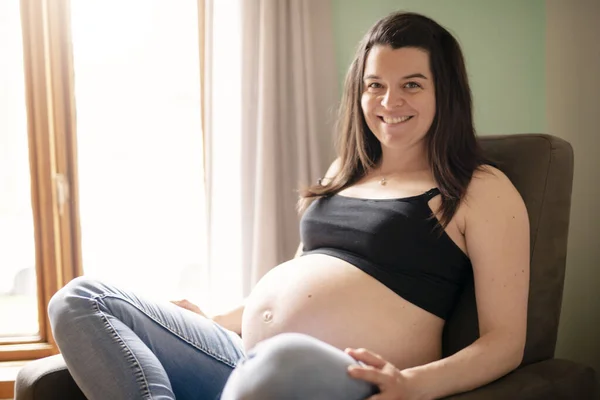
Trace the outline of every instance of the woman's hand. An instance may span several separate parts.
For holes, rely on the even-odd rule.
[[[171,302],[171,303],[200,315],[206,318],[209,318],[206,314],[202,312],[200,308],[196,305],[185,299],[182,300],[172,301]]]
[[[358,361],[363,362],[367,366],[351,365],[348,369],[348,373],[352,378],[364,380],[379,387],[380,393],[372,396],[365,400],[415,400],[421,398],[410,387],[408,377],[393,365],[385,360],[380,356],[366,349],[346,349],[345,352]]]

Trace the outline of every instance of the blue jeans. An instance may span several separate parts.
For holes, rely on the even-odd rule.
[[[169,303],[152,303],[119,288],[85,278],[77,278],[60,290],[49,302],[49,315],[54,336],[71,374],[88,399],[132,400],[136,399],[263,400],[294,399],[361,400],[376,392],[376,388],[365,382],[350,378],[345,369],[356,361],[342,351],[309,336],[293,333],[282,334],[261,342],[246,354],[240,337],[210,320]]]

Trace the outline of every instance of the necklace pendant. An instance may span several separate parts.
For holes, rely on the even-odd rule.
[[[383,177],[379,182],[380,185],[385,186],[387,183],[387,181],[385,177]]]

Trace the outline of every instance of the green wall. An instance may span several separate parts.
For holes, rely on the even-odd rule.
[[[432,18],[452,32],[461,44],[465,56],[473,94],[476,130],[481,134],[546,132],[545,86],[545,0],[365,0],[333,0],[334,35],[337,65],[341,83],[352,59],[357,43],[375,21],[391,12],[399,10],[419,12]]]

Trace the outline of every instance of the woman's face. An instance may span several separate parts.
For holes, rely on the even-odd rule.
[[[399,149],[411,147],[421,141],[429,130],[436,112],[435,89],[433,78],[429,65],[429,54],[425,51],[418,48],[408,47],[394,49],[388,46],[377,45],[371,49],[366,60],[363,81],[364,88],[361,99],[361,104],[367,125],[378,139],[382,145],[391,149]]]

